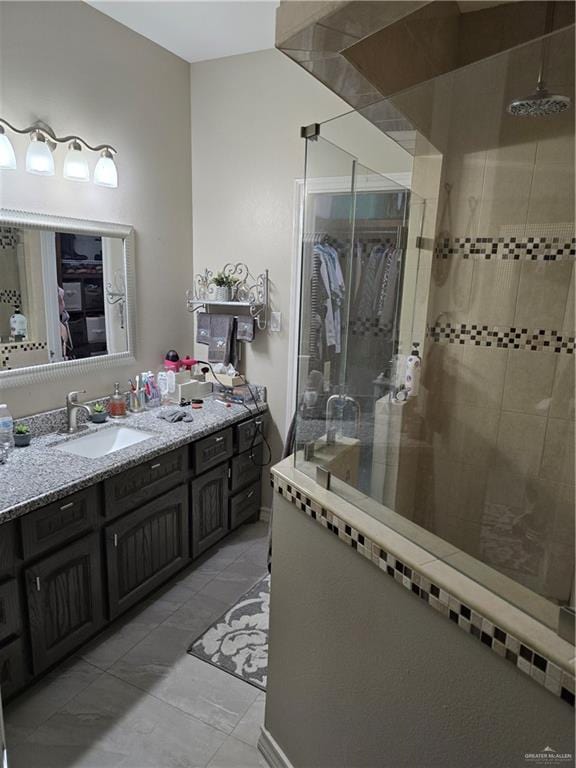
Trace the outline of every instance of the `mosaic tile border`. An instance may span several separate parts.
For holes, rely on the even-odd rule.
[[[17,245],[18,239],[16,232],[13,228],[9,227],[0,227],[0,249],[12,249]]]
[[[576,238],[541,236],[515,236],[511,237],[467,237],[445,238],[439,241],[436,245],[434,253],[437,259],[447,259],[454,256],[459,256],[465,259],[551,261],[559,261],[574,260],[576,256]]]
[[[36,342],[26,341],[24,342],[19,342],[3,344],[0,344],[0,371],[11,370],[10,366],[10,357],[12,352],[43,350],[48,348],[47,342]]]
[[[0,303],[3,303],[11,305],[16,305],[21,306],[22,302],[21,292],[16,289],[0,289]]]
[[[431,325],[427,329],[427,336],[436,342],[441,343],[465,344],[479,346],[567,354],[574,354],[576,346],[575,337],[555,330],[541,329],[532,329],[503,326],[492,326],[476,324],[453,324],[448,323]]]
[[[474,637],[491,650],[573,707],[575,703],[575,678],[551,661],[496,625],[390,553],[385,551],[368,537],[346,523],[335,514],[312,500],[304,493],[272,474],[272,488],[280,495],[383,571],[419,599],[447,618],[468,634]]]

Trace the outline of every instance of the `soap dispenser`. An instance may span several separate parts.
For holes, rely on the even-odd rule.
[[[110,398],[108,407],[110,418],[126,418],[126,401],[124,395],[120,391],[119,383],[117,382],[114,386],[114,393]]]

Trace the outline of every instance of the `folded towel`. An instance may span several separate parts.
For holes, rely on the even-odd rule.
[[[253,317],[238,317],[237,320],[236,341],[252,342],[254,338],[255,328],[255,323]]]
[[[210,317],[210,341],[208,355],[208,361],[211,363],[220,363],[229,364],[231,361],[231,344],[235,318],[230,315],[220,315],[212,314]]]
[[[211,319],[209,314],[204,312],[197,313],[196,338],[197,343],[209,344],[211,335],[210,328],[211,325],[210,320]]]
[[[173,423],[181,421],[187,422],[191,422],[194,420],[192,414],[187,412],[184,409],[178,408],[175,409],[165,410],[157,414],[157,418]]]

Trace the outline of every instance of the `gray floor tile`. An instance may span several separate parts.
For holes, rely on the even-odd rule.
[[[169,617],[165,621],[162,626],[172,626],[188,630],[189,634],[190,644],[206,629],[230,607],[228,602],[220,600],[200,592],[195,595],[186,603]]]
[[[115,678],[106,673],[72,700],[58,713],[37,730],[21,753],[30,753],[30,746],[34,744],[48,760],[55,749],[61,758],[58,768],[86,766],[134,768],[194,768],[206,765],[222,744],[225,738],[223,733]],[[63,748],[73,751],[68,757]],[[14,768],[20,768],[17,762]]]
[[[222,601],[229,607],[233,606],[265,573],[265,569],[261,566],[240,557],[206,585],[199,593]]]
[[[209,763],[207,768],[268,768],[267,764],[256,748],[245,743],[233,737],[229,737]]]
[[[230,734],[259,694],[257,689],[197,658],[191,656],[185,652],[193,639],[189,631],[174,627],[162,626],[156,630],[111,668],[110,673],[127,682],[152,694],[169,704],[179,708],[197,718]]]
[[[247,711],[232,733],[232,736],[256,748],[260,736],[261,728],[264,723],[265,703],[265,694],[260,692],[255,701]]]
[[[122,625],[114,625],[78,652],[80,657],[102,670],[106,670],[133,647],[154,630],[147,624],[141,624],[135,620]]]
[[[44,722],[77,694],[87,687],[102,674],[101,670],[81,659],[71,659],[37,683],[14,702],[5,708],[4,716],[8,728],[21,729],[35,729]]]

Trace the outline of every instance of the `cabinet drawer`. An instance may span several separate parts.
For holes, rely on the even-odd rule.
[[[16,561],[17,559],[16,527],[18,520],[0,525],[0,576],[9,575],[14,575]]]
[[[252,449],[234,457],[231,464],[230,488],[232,492],[237,490],[260,479],[262,467],[262,444],[258,444]]]
[[[0,642],[2,642],[11,635],[19,633],[21,626],[17,581],[13,579],[0,585]]]
[[[262,442],[262,431],[265,431],[266,425],[264,413],[253,418],[234,426],[235,434],[235,444],[237,452],[241,453]]]
[[[187,474],[187,448],[185,447],[159,456],[105,481],[105,516],[112,518],[138,507],[184,481]]]
[[[106,528],[105,535],[109,594],[110,618],[114,618],[134,604],[186,564],[189,559],[189,535],[188,490],[186,486],[180,486],[165,494]]]
[[[71,495],[41,509],[31,512],[21,519],[21,525],[24,559],[29,559],[54,547],[70,540],[82,533],[89,531],[95,526],[98,514],[98,488],[94,486]]]
[[[13,695],[23,686],[26,681],[26,675],[24,657],[24,651],[22,639],[18,638],[0,649],[0,687],[4,701]]]
[[[261,492],[261,485],[259,481],[233,496],[230,501],[230,529],[232,530],[236,528],[248,519],[259,512]]]
[[[198,475],[225,461],[233,455],[233,433],[230,427],[215,434],[197,441],[193,446],[193,456],[195,473]]]
[[[98,631],[103,623],[103,605],[100,537],[98,533],[92,533],[36,563],[25,570],[25,578],[34,672],[38,674],[66,656]]]

